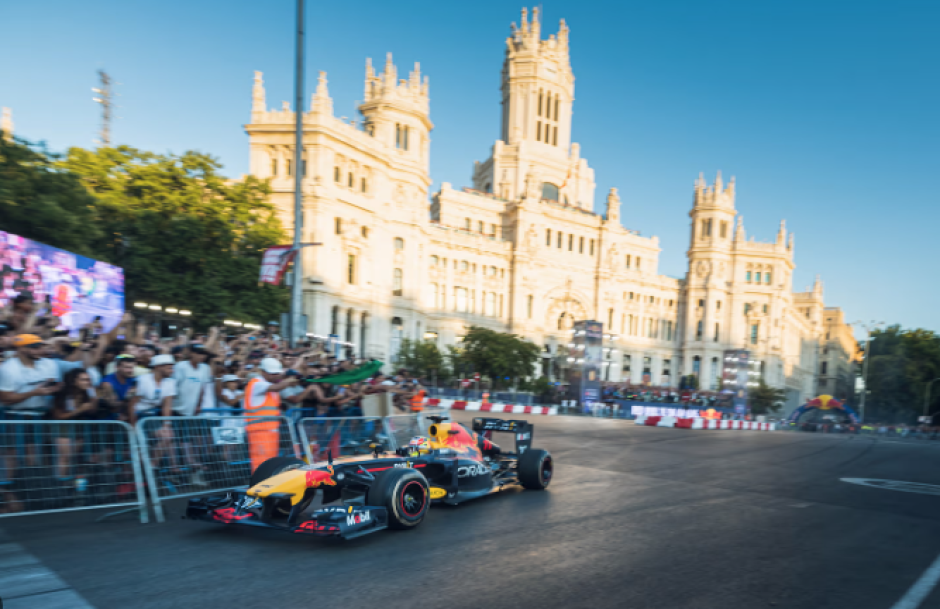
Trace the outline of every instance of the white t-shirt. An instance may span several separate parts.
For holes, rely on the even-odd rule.
[[[265,395],[272,384],[263,378],[259,378],[253,382],[252,387],[251,395],[245,397],[245,407],[248,408],[250,399],[250,404],[254,407],[258,407],[265,401]]]
[[[174,400],[174,410],[188,416],[194,415],[202,395],[203,390],[212,391],[212,387],[205,387],[213,381],[210,367],[205,363],[200,363],[195,369],[189,361],[182,361],[174,365],[173,377],[176,382],[176,396]]]
[[[176,396],[176,381],[171,377],[163,378],[158,387],[153,373],[149,373],[137,378],[136,393],[139,398],[135,408],[137,412],[149,410],[162,407],[163,398]]]
[[[56,382],[62,381],[57,363],[53,360],[47,359],[40,359],[35,361],[32,367],[24,365],[18,357],[14,357],[0,365],[0,391],[7,391],[17,393],[25,393],[37,388],[46,381],[50,380]],[[53,404],[53,396],[35,396],[11,406],[0,405],[10,410],[21,411],[43,412],[51,408]]]
[[[221,392],[224,397],[230,400],[236,400],[240,401],[244,394],[242,390],[238,389],[234,389],[223,388]],[[220,406],[228,408],[238,408],[242,405],[237,401],[235,405],[230,406],[226,404],[220,404]]]

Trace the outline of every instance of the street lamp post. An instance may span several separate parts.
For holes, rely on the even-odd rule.
[[[933,383],[940,381],[940,376],[928,382],[926,390],[925,400],[924,407],[924,417],[929,416],[929,409],[931,390]]]
[[[294,232],[293,247],[295,251],[291,292],[289,343],[294,348],[306,333],[306,328],[301,329],[302,318],[303,290],[302,280],[303,276],[302,251],[301,247],[303,223],[303,202],[302,183],[306,170],[303,152],[303,106],[304,84],[304,8],[305,0],[297,0],[295,87],[295,139],[294,172],[295,181],[294,204]]]

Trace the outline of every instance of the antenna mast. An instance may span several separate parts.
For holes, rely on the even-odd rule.
[[[112,110],[113,104],[112,100],[111,79],[109,75],[101,69],[98,72],[100,84],[100,88],[94,88],[91,90],[99,95],[92,100],[102,105],[102,122],[100,136],[100,143],[102,146],[109,147],[111,143],[111,130]]]

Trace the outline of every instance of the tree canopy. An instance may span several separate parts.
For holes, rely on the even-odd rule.
[[[520,380],[532,376],[540,354],[539,347],[515,334],[499,332],[476,326],[471,326],[460,345],[453,353],[455,371],[464,370],[476,372],[491,379],[495,388],[509,385],[513,379]]]
[[[873,332],[870,347],[870,359],[867,375],[866,421],[903,422],[913,422],[917,416],[923,415],[928,382],[940,377],[940,337],[932,331],[921,329],[903,330],[897,325]],[[928,415],[940,412],[940,380],[932,386]]]
[[[403,339],[396,363],[405,368],[412,374],[418,377],[444,379],[448,377],[450,373],[444,355],[432,341],[415,341]]]
[[[763,379],[759,379],[758,386],[748,391],[751,413],[755,415],[763,415],[775,413],[781,410],[786,400],[786,394],[785,390],[767,385]]]
[[[286,241],[274,208],[268,201],[269,184],[251,176],[235,182],[220,175],[221,166],[212,156],[190,151],[177,155],[159,155],[124,146],[93,150],[72,147],[63,158],[49,154],[45,149],[22,141],[0,144],[0,208],[7,231],[124,267],[127,301],[143,300],[192,310],[198,325],[214,324],[220,316],[262,322],[276,317],[288,306],[286,289],[256,284],[263,249]]]

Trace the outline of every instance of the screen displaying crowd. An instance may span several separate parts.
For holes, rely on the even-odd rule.
[[[108,331],[119,322],[124,308],[124,282],[123,271],[120,267],[81,256],[9,233],[0,231],[0,277],[2,284],[0,291],[0,307],[8,307],[17,296],[27,297],[35,302],[47,302],[58,321],[60,330],[67,330],[74,335],[79,328],[99,318],[103,327]]]

